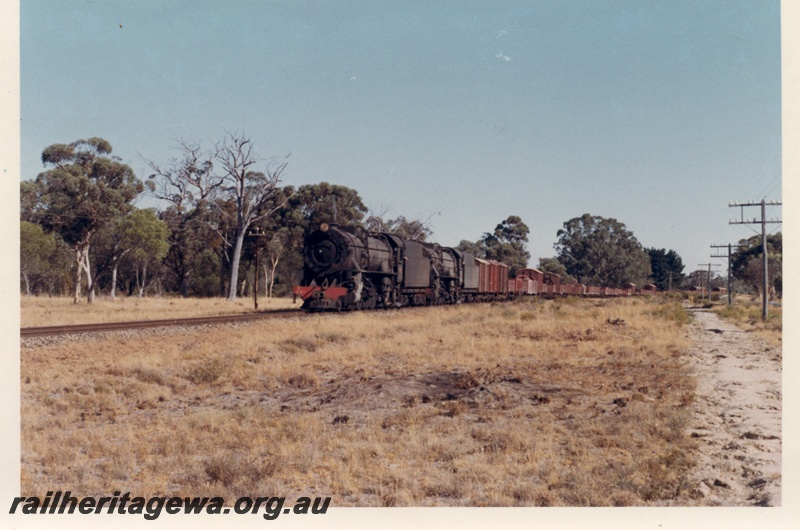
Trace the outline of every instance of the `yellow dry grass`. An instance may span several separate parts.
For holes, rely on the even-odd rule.
[[[225,327],[185,334],[109,338],[22,349],[22,495],[69,489],[75,494],[98,495],[123,489],[142,495],[218,495],[232,499],[241,495],[331,495],[335,506],[603,506],[692,504],[692,494],[686,482],[694,447],[686,428],[695,385],[681,359],[686,343],[681,305],[648,300],[577,300],[569,299],[356,313]]]
[[[75,305],[72,298],[66,297],[22,296],[21,298],[21,327],[31,327],[148,320],[167,318],[187,318],[251,312],[254,307],[252,298],[240,298],[234,301],[221,298],[140,297],[99,297],[90,305],[84,299]],[[300,303],[293,305],[290,298],[274,298],[270,299],[259,297],[259,310],[271,310],[298,307]]]
[[[754,333],[762,339],[773,345],[782,345],[782,306],[769,305],[766,322],[762,318],[762,300],[749,297],[739,296],[734,299],[730,307],[723,301],[714,304],[712,308],[718,315],[727,320],[732,322],[746,331]]]

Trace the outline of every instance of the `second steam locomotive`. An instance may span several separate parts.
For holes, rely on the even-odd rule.
[[[304,277],[301,286],[294,286],[294,294],[304,299],[303,308],[311,311],[368,309],[497,300],[519,295],[554,295],[627,296],[637,292],[633,283],[624,289],[601,288],[576,284],[562,284],[558,275],[529,268],[518,271],[515,278],[509,278],[509,267],[497,261],[480,259],[469,253],[431,243],[408,240],[392,234],[367,231],[359,227],[347,227],[323,223],[318,230],[308,236],[303,249]]]

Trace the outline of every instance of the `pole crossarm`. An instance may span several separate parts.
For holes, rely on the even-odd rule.
[[[767,206],[778,206],[782,205],[782,202],[773,200],[769,201],[764,200],[762,201],[752,201],[745,203],[741,203],[729,202],[729,207],[757,206],[761,206],[762,203]]]

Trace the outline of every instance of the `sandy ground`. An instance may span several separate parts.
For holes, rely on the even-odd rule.
[[[699,456],[693,481],[697,487],[693,493],[699,506],[781,506],[781,349],[767,344],[732,324],[725,322],[709,311],[692,309],[695,319],[690,332],[693,343],[689,354],[690,362],[698,377],[698,385],[690,436],[698,438]]]

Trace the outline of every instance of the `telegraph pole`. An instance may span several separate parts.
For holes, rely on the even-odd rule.
[[[727,280],[728,290],[728,306],[732,305],[732,278],[731,274],[732,258],[732,244],[726,245],[711,245],[711,248],[727,248],[728,252],[727,256],[723,255],[715,255],[713,254],[709,257],[716,258],[727,258],[728,262],[728,276]]]
[[[708,266],[707,279],[708,301],[711,302],[711,267],[714,266],[720,266],[717,264],[707,263],[705,264],[698,264],[699,267]],[[702,300],[702,295],[701,298]]]
[[[766,219],[766,206],[781,206],[783,202],[777,201],[767,201],[763,198],[760,202],[738,203],[729,203],[729,207],[741,207],[741,216],[740,220],[730,220],[729,224],[761,224],[762,245],[763,261],[762,265],[763,269],[762,296],[762,320],[766,321],[768,314],[768,288],[769,284],[768,275],[768,260],[767,247],[766,224],[782,224],[782,220]],[[760,206],[761,210],[761,219],[744,219],[744,207],[751,207],[753,206]]]

